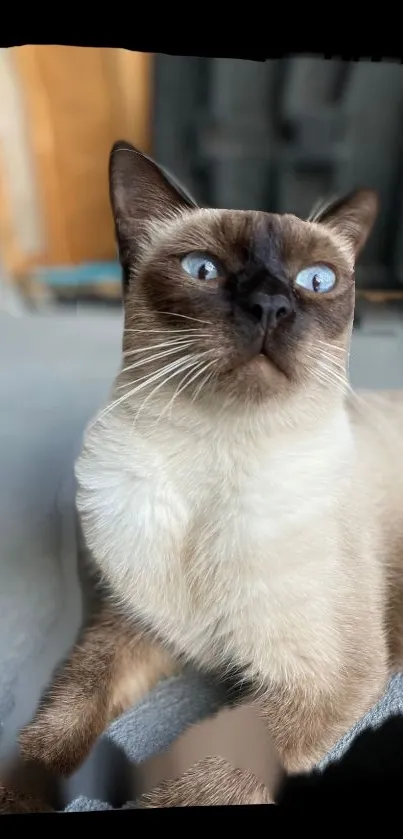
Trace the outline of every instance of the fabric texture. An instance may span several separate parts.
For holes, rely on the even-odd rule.
[[[219,695],[211,688],[206,686],[198,677],[189,675],[179,678],[167,680],[151,693],[144,702],[115,721],[106,734],[117,745],[125,752],[130,761],[137,763],[164,749],[190,724],[214,711],[219,706]],[[377,727],[388,718],[398,713],[403,714],[403,675],[397,675],[391,681],[384,697],[332,749],[319,765],[319,769],[341,757],[350,746],[354,738],[366,728]],[[107,802],[96,802],[82,795],[67,806],[66,811],[73,812],[112,808]],[[135,808],[135,802],[129,802],[126,807]]]

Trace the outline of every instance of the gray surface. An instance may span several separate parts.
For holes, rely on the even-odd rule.
[[[76,570],[77,560],[72,466],[84,425],[98,404],[104,399],[118,362],[120,338],[120,316],[113,314],[80,317],[75,315],[14,317],[0,312],[0,385],[1,399],[0,422],[0,664],[0,759],[11,757],[17,731],[32,715],[42,689],[48,682],[52,669],[70,647],[81,620],[81,599]]]
[[[162,685],[152,697],[116,722],[107,735],[125,751],[128,758],[135,763],[148,756],[147,744],[140,733],[143,726],[148,728],[151,722],[156,723],[155,709],[158,707],[159,714],[164,709],[160,719],[157,736],[153,741],[153,748],[161,750],[169,744],[174,728],[179,735],[186,723],[190,724],[195,716],[204,716],[209,706],[214,710],[214,704],[207,695],[202,705],[197,699],[197,692],[193,691],[191,695],[193,699],[193,710],[189,715],[190,701],[190,690],[195,685],[177,680]],[[403,677],[399,675],[392,679],[386,695],[331,751],[319,765],[322,768],[341,757],[348,748],[354,738],[366,728],[376,727],[393,715],[403,712]],[[101,809],[113,809],[109,803],[91,800],[83,795],[68,804],[66,811],[73,812]],[[135,802],[129,802],[126,807],[135,807]]]
[[[384,305],[369,306],[361,304],[359,308],[362,314],[362,326],[354,332],[350,362],[350,376],[353,387],[362,388],[398,389],[403,387],[403,310],[401,306],[397,309]]]
[[[105,397],[118,363],[121,333],[120,313],[83,311],[18,317],[0,313],[0,386],[1,390],[0,449],[0,760],[11,756],[17,731],[32,715],[39,696],[55,665],[70,646],[81,620],[81,599],[76,567],[77,559],[72,468],[85,423]],[[181,680],[162,686],[131,715],[111,728],[110,737],[120,748],[124,745],[130,759],[136,761],[167,743],[185,725],[210,709],[215,698],[194,687],[192,675],[189,682]],[[354,335],[351,369],[353,385],[371,387],[403,387],[403,328],[401,319],[379,310],[377,316],[367,312],[363,328]],[[108,761],[92,758],[66,790],[67,801],[82,793],[92,798],[108,797]],[[394,701],[400,702],[399,683],[394,683]]]

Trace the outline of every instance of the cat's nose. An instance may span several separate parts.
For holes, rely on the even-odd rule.
[[[281,322],[290,317],[294,313],[292,302],[289,298],[282,294],[269,294],[262,292],[253,292],[248,300],[248,305],[250,313],[261,323],[265,331],[275,329]]]

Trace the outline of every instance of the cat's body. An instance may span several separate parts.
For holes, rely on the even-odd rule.
[[[22,742],[27,754],[72,769],[108,721],[185,660],[224,676],[233,673],[259,693],[272,737],[285,767],[292,770],[309,767],[378,699],[392,670],[403,660],[402,510],[403,405],[393,396],[357,399],[349,395],[346,376],[354,306],[354,264],[376,216],[376,199],[366,191],[358,192],[309,223],[287,216],[197,209],[167,181],[155,165],[124,144],[114,148],[111,165],[112,202],[125,280],[125,324],[122,366],[107,408],[89,426],[77,467],[77,503],[87,544],[112,597],[113,614],[106,613],[87,631]]]
[[[79,484],[78,503],[90,549],[114,593],[133,615],[158,632],[177,652],[208,668],[236,666],[257,683],[300,678],[300,674],[325,682],[343,666],[343,644],[337,628],[367,612],[372,601],[383,603],[385,569],[379,561],[379,540],[384,538],[375,503],[380,469],[368,479],[366,463],[347,414],[342,409],[305,433],[284,430],[282,437],[265,432],[263,415],[255,425],[247,418],[198,416],[194,405],[186,412],[180,404],[170,419],[158,425],[158,412],[144,419],[135,430],[129,416],[110,415],[91,427],[77,470]],[[367,440],[370,446],[378,432],[373,431]]]
[[[391,505],[398,507],[403,491],[403,473],[399,466],[393,422],[386,421],[390,436],[383,434],[384,416],[376,400],[372,413],[370,395],[366,403],[333,411],[302,433],[297,428],[273,435],[263,413],[258,418],[208,415],[191,404],[186,412],[180,403],[163,425],[157,421],[164,404],[138,423],[137,429],[124,410],[92,424],[77,469],[79,483],[78,504],[91,550],[114,595],[130,615],[151,628],[178,654],[209,670],[233,668],[262,690],[289,684],[306,686],[307,694],[332,692],[338,682],[344,695],[359,693],[363,679],[365,685],[358,713],[363,713],[384,687],[387,670],[387,577],[397,550],[391,531]],[[403,518],[396,539],[403,537]]]

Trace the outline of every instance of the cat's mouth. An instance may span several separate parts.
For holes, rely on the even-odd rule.
[[[251,360],[255,359],[266,373],[270,368],[274,368],[288,378],[288,373],[284,366],[280,357],[280,353],[272,345],[266,332],[263,332],[256,341],[252,351],[252,356]]]
[[[272,347],[270,347],[265,339],[266,335],[262,337],[257,345],[252,348],[250,348],[246,358],[243,359],[242,366],[248,367],[252,372],[253,368],[257,373],[266,377],[275,371],[281,374],[285,377],[289,379],[289,373],[282,362],[280,357],[280,353],[275,351]]]
[[[288,374],[281,363],[281,362],[274,353],[270,352],[267,348],[263,348],[258,354],[257,357],[264,370],[264,366],[274,368],[278,371],[284,376],[288,378]]]

